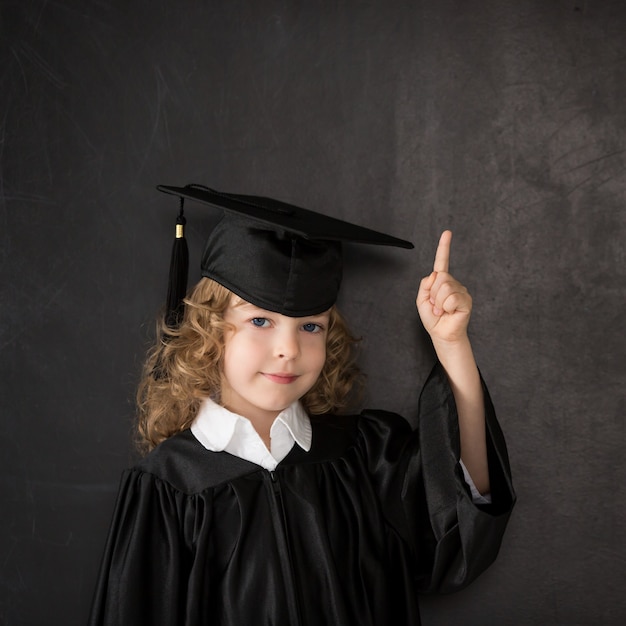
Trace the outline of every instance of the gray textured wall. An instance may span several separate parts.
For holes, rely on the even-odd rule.
[[[369,373],[369,404],[411,415],[432,358],[412,305],[419,277],[429,270],[438,232],[446,226],[454,229],[453,269],[474,293],[473,343],[508,438],[519,499],[498,563],[465,592],[423,602],[424,624],[623,624],[626,617],[624,422],[626,353],[624,325],[625,254],[626,4],[617,0],[448,0],[201,2],[3,0],[0,4],[0,350],[1,419],[0,622],[8,624],[84,623],[121,469],[133,461],[129,438],[134,384],[156,311],[163,302],[174,208],[153,186],[199,182],[225,190],[271,195],[414,240],[417,251],[350,252],[342,303],[356,330],[366,337],[363,361]],[[189,231],[196,264],[208,217],[198,212]]]

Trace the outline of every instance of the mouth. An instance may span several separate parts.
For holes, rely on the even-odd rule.
[[[263,377],[264,376],[271,381],[280,384],[289,384],[295,381],[300,376],[296,375],[283,373],[263,373]]]

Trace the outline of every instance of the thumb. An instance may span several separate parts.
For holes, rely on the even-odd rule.
[[[421,280],[418,292],[416,299],[416,303],[418,306],[422,303],[429,301],[430,297],[430,291],[433,286],[437,276],[437,272],[433,271],[431,274],[425,277]]]

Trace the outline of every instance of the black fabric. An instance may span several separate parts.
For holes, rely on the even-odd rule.
[[[239,218],[224,216],[208,238],[201,264],[202,275],[216,281],[244,299],[264,309],[295,317],[319,314],[329,309],[336,301],[342,277],[342,265],[341,244],[335,241],[321,242],[283,234]]]
[[[361,416],[313,416],[313,443],[309,453],[296,446],[273,473],[229,454],[208,452],[187,430],[163,443],[134,468],[124,473],[92,612],[90,626],[121,624],[241,626],[245,624],[306,625],[333,624],[344,625],[419,624],[417,592],[449,592],[467,585],[495,559],[514,500],[505,444],[486,394],[493,505],[473,505],[458,463],[458,428],[453,398],[440,367],[428,379],[421,397],[419,428],[413,432],[402,417],[381,411],[365,411]]]
[[[207,204],[224,211],[224,216],[208,238],[201,264],[202,276],[213,279],[246,300],[262,308],[293,317],[313,315],[326,311],[335,303],[342,278],[342,258],[341,243],[345,241],[412,248],[412,243],[334,218],[269,198],[228,194],[197,185],[178,187],[159,185],[160,191]]]
[[[270,228],[277,232],[287,232],[306,239],[321,241],[350,241],[360,243],[392,246],[406,248],[413,248],[413,243],[354,224],[274,199],[266,197],[226,193],[200,185],[192,184],[181,187],[162,185],[156,186],[159,191],[207,204],[224,211],[228,214],[244,218],[252,223]]]

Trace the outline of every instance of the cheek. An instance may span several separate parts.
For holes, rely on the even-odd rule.
[[[223,372],[227,377],[233,372],[236,372],[241,369],[243,347],[239,337],[235,334],[231,334],[225,338],[223,360],[222,366]]]
[[[232,359],[233,349],[233,332],[227,332],[224,336],[224,343],[222,359],[222,368],[225,369],[227,368]]]
[[[225,337],[224,350],[224,370],[235,368],[239,369],[245,368],[246,364],[253,364],[264,357],[264,348],[262,343],[256,337],[251,337],[244,332],[230,333]]]
[[[319,373],[323,368],[326,361],[326,339],[320,344],[316,345],[314,350],[312,350],[312,357],[311,362],[312,368],[318,370]]]

